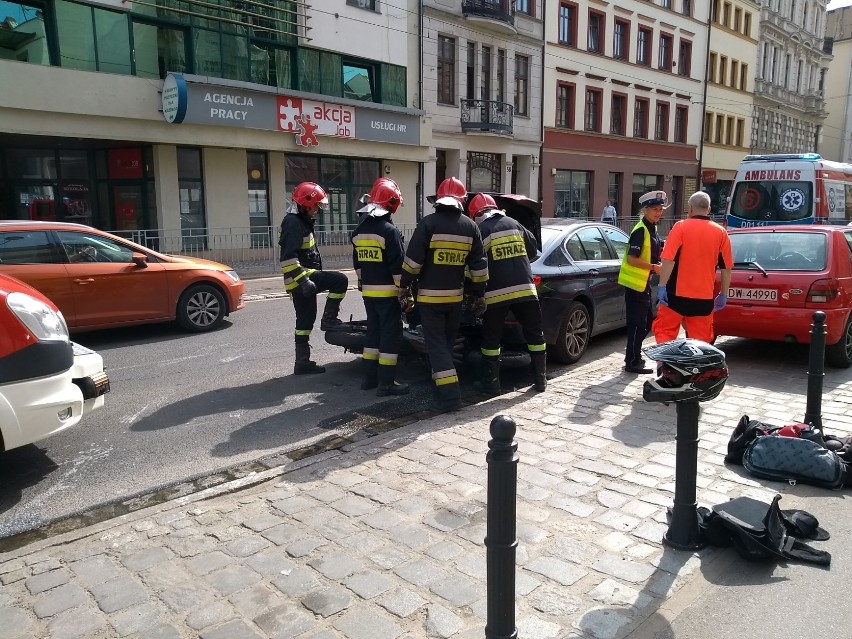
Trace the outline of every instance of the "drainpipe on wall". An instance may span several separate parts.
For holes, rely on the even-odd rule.
[[[422,112],[423,108],[423,0],[419,0],[418,5],[418,107]],[[416,197],[416,221],[419,222],[423,216],[424,180],[425,176],[424,163],[420,162],[418,165],[418,179]]]
[[[699,150],[697,176],[698,185],[700,190],[702,183],[701,176],[702,174],[705,131],[707,108],[707,89],[709,80],[708,75],[708,65],[710,50],[712,30],[713,2],[710,2],[708,13],[707,45],[705,55],[705,74],[703,91],[702,108],[701,130],[699,142]]]
[[[539,149],[538,164],[538,200],[543,210],[543,153],[544,118],[543,120],[545,92],[544,87],[545,79],[544,74],[546,39],[544,20],[542,22],[543,33],[542,36],[541,76],[540,123],[540,134],[541,144]],[[547,16],[547,0],[542,0],[542,16]]]

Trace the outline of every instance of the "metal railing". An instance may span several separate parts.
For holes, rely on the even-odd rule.
[[[110,231],[114,234],[161,253],[206,259],[229,265],[243,277],[252,277],[280,274],[279,262],[278,227],[266,226],[251,227],[163,229],[143,229],[127,231]],[[352,268],[352,247],[350,240],[356,224],[315,227],[314,235],[321,252],[324,268]],[[410,239],[415,227],[414,223],[398,225],[406,242]]]
[[[468,99],[461,99],[461,126],[463,131],[487,131],[512,135],[513,131],[513,115],[514,109],[513,105],[499,101]]]

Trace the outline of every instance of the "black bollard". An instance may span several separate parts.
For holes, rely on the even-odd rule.
[[[676,403],[677,417],[675,495],[668,531],[664,536],[664,543],[681,550],[699,550],[707,544],[701,538],[698,522],[696,485],[697,477],[698,426],[700,409],[697,400]]]
[[[486,459],[488,467],[487,504],[487,528],[485,542],[487,553],[487,618],[485,632],[486,639],[517,639],[517,630],[515,623],[515,565],[517,541],[516,536],[516,503],[518,454],[515,440],[516,425],[513,419],[504,415],[497,415],[490,423],[491,439],[488,444],[489,450]]]
[[[809,361],[806,408],[804,422],[822,431],[823,427],[821,415],[821,405],[824,371],[824,362],[826,331],[825,322],[826,314],[821,311],[817,311],[812,315],[813,321],[811,331],[811,341],[809,351]]]

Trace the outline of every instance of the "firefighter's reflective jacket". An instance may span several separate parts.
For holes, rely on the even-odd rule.
[[[477,218],[487,260],[489,274],[485,296],[488,306],[521,301],[537,298],[537,294],[529,261],[535,259],[537,252],[537,246],[535,238],[531,232],[518,222],[499,211],[490,211]]]
[[[315,220],[310,220],[291,209],[281,223],[279,239],[281,268],[285,284],[285,290],[289,292],[298,287],[301,279],[308,276],[316,270],[322,270],[322,259],[313,234]]]
[[[390,219],[391,213],[381,215],[365,215],[354,231],[352,239],[353,249],[353,263],[364,298],[395,298],[398,294],[404,256],[403,240],[399,230]]]
[[[416,279],[418,283],[417,301],[422,304],[441,304],[460,303],[465,293],[465,270],[470,278],[467,292],[481,295],[484,291],[488,277],[488,266],[485,258],[479,229],[473,221],[459,210],[450,206],[436,205],[435,212],[422,219],[415,230],[408,247],[403,265],[401,285],[406,288]]]

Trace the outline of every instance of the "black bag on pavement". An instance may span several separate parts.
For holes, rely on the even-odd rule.
[[[833,451],[829,450],[816,441],[799,437],[791,437],[768,435],[757,437],[747,448],[743,456],[742,464],[750,474],[761,478],[792,483],[804,483],[832,489],[839,489],[845,485],[847,477],[846,463]]]
[[[748,415],[743,415],[732,433],[729,441],[725,458],[726,462],[742,465],[743,461],[743,456],[747,448],[757,437],[770,434],[780,429],[782,427],[772,426],[756,420],[751,420]]]
[[[782,495],[776,495],[770,505],[747,497],[742,497],[714,506],[710,509],[698,507],[699,525],[701,537],[711,545],[725,547],[733,546],[742,557],[750,561],[796,561],[825,566],[830,566],[831,554],[817,549],[798,540],[797,535],[810,539],[823,540],[828,538],[828,533],[819,527],[815,517],[805,511],[781,511],[778,505]]]

